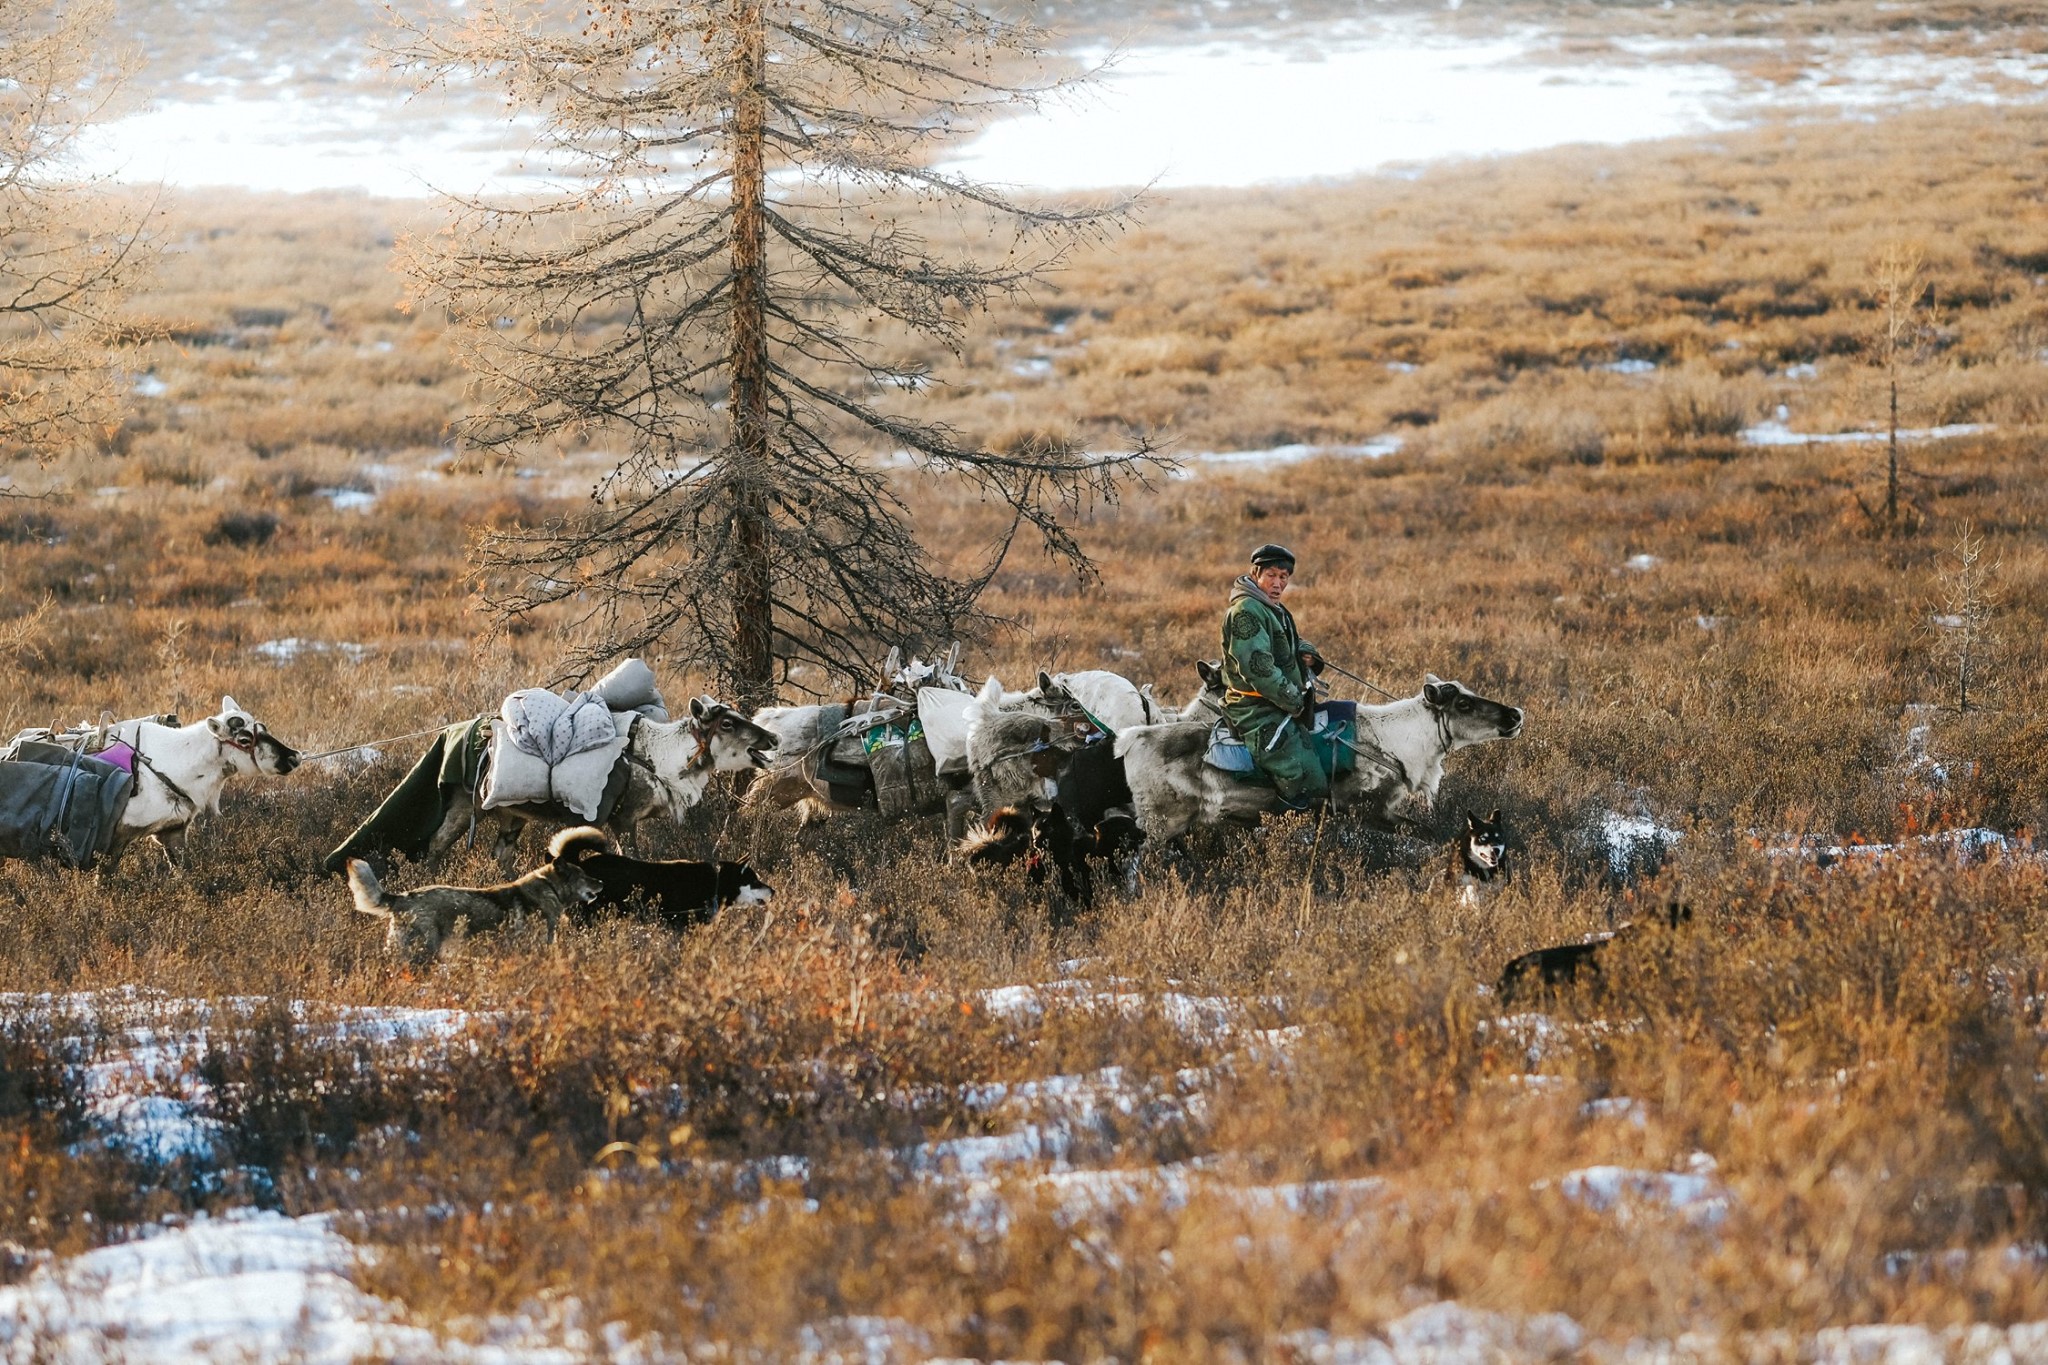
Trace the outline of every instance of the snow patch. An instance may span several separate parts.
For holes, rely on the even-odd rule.
[[[1899,842],[1830,842],[1814,836],[1782,835],[1765,848],[1766,857],[1811,860],[1824,869],[1845,865],[1873,866],[1906,852],[1951,856],[1958,865],[1969,865],[1999,858],[2029,859],[2037,856],[2033,840],[1984,827],[1968,827],[1930,833]]]
[[[0,994],[0,1008],[77,1021],[106,1031],[107,1053],[84,1070],[87,1112],[103,1140],[143,1160],[166,1163],[186,1158],[202,1164],[215,1160],[220,1125],[205,1114],[212,1096],[198,1074],[216,1012],[211,1002],[130,991],[48,995]],[[470,1018],[460,1010],[327,1005],[293,1000],[291,1009],[307,1031],[376,1044],[423,1043],[453,1036]],[[230,999],[228,1009],[253,1008],[259,1000]]]
[[[252,652],[278,666],[288,665],[306,656],[318,656],[339,655],[352,664],[359,664],[376,650],[376,646],[351,642],[333,642],[297,637],[285,638],[261,642],[252,647]]]
[[[1472,1309],[1451,1300],[1419,1308],[1387,1324],[1379,1337],[1343,1337],[1319,1330],[1297,1331],[1281,1339],[1293,1359],[1318,1365],[1423,1365],[1483,1365],[1495,1361],[1558,1360],[1576,1356],[1587,1343],[1585,1332],[1565,1314],[1551,1313],[1523,1317]]]
[[[1628,815],[1610,810],[1601,818],[1599,833],[1605,849],[1610,872],[1617,880],[1625,880],[1638,869],[1658,867],[1683,837],[1683,832],[1661,825],[1647,815]]]
[[[1265,449],[1218,452],[1199,452],[1181,456],[1183,478],[1192,475],[1192,466],[1238,470],[1259,470],[1291,466],[1318,457],[1381,459],[1398,452],[1404,446],[1404,437],[1388,434],[1355,444],[1324,444],[1294,443]]]
[[[184,1227],[151,1229],[136,1241],[109,1246],[40,1268],[23,1284],[0,1288],[0,1356],[7,1359],[193,1361],[290,1359],[332,1365],[367,1359],[410,1361],[485,1360],[512,1365],[572,1365],[581,1355],[521,1339],[481,1349],[442,1339],[399,1320],[400,1306],[365,1294],[348,1279],[357,1250],[332,1228],[326,1213],[291,1219],[272,1211],[236,1211],[216,1220],[201,1214]]]
[[[1678,1214],[1695,1227],[1712,1228],[1726,1221],[1731,1197],[1717,1179],[1715,1162],[1704,1153],[1694,1153],[1686,1173],[1647,1171],[1609,1165],[1594,1166],[1568,1172],[1557,1184],[1564,1197],[1596,1212],[1612,1212],[1625,1219],[1635,1216],[1640,1210],[1654,1208]]]
[[[1804,433],[1792,431],[1786,423],[1784,409],[1781,405],[1779,417],[1742,430],[1739,439],[1746,444],[1764,447],[1797,446],[1815,444],[1846,444],[1886,442],[1890,437],[1885,431],[1856,431],[1825,433]],[[1963,423],[1920,429],[1902,429],[1897,433],[1900,440],[1915,442],[1954,439],[1982,434],[1996,429],[1993,423]]]
[[[317,490],[319,496],[326,498],[337,511],[355,511],[366,512],[375,507],[379,495],[373,491],[350,488],[325,488]]]

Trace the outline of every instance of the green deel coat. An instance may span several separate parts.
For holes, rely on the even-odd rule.
[[[1314,648],[1299,638],[1291,613],[1245,576],[1234,583],[1223,625],[1223,673],[1228,692],[1224,709],[1233,729],[1248,746],[1255,764],[1273,781],[1282,799],[1297,808],[1327,791],[1328,775],[1294,717],[1308,697],[1308,676],[1299,655]]]
[[[1230,694],[1255,694],[1273,708],[1289,715],[1299,711],[1308,694],[1308,676],[1299,656],[1304,651],[1314,652],[1313,647],[1300,639],[1290,611],[1269,597],[1247,575],[1234,582],[1223,622],[1223,676]]]

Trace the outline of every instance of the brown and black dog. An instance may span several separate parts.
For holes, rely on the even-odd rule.
[[[584,913],[625,905],[635,895],[666,924],[679,931],[710,921],[724,905],[765,904],[773,898],[773,889],[745,862],[649,861],[620,855],[605,832],[588,826],[563,830],[550,841],[549,850],[555,862],[580,869],[598,884],[601,891],[583,907]]]
[[[416,963],[432,963],[458,923],[466,922],[469,932],[498,929],[534,916],[546,924],[551,941],[560,922],[579,906],[594,899],[602,892],[597,880],[574,866],[552,861],[511,882],[476,888],[434,885],[403,893],[386,892],[367,862],[355,858],[348,863],[348,880],[357,912],[387,920],[386,950],[407,953]]]
[[[1496,987],[1496,998],[1505,1003],[1596,980],[1602,975],[1601,955],[1619,943],[1627,943],[1653,933],[1675,931],[1691,921],[1692,911],[1689,905],[1674,902],[1657,918],[1626,922],[1613,930],[1576,943],[1540,949],[1516,957],[1505,965]]]

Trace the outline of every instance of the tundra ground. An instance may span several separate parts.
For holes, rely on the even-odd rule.
[[[2043,112],[2023,106],[1474,165],[1407,181],[1159,202],[1114,252],[1080,261],[1054,294],[987,318],[933,409],[1007,438],[1170,430],[1189,454],[1406,436],[1397,454],[1210,463],[1088,515],[1105,581],[1087,589],[1017,561],[993,598],[1020,626],[971,655],[978,669],[1113,667],[1178,697],[1215,641],[1224,586],[1252,544],[1280,539],[1303,556],[1297,615],[1328,657],[1405,694],[1427,669],[1529,710],[1526,735],[1457,758],[1434,822],[1399,840],[1299,822],[1203,839],[1057,933],[1035,888],[947,867],[935,826],[750,821],[719,796],[657,852],[753,857],[781,899],[685,938],[638,923],[470,942],[425,974],[393,962],[318,861],[395,781],[423,741],[379,741],[478,713],[547,674],[560,643],[542,619],[481,639],[463,551],[479,528],[558,516],[599,471],[601,451],[546,452],[521,469],[476,469],[442,447],[464,387],[434,319],[400,314],[386,260],[403,211],[368,201],[177,202],[160,283],[135,303],[166,338],[132,355],[135,413],[97,452],[14,478],[64,495],[0,503],[0,731],[99,712],[204,711],[225,691],[307,750],[369,747],[234,791],[175,876],[140,854],[104,878],[12,862],[0,881],[0,1273],[16,1278],[156,1220],[254,1203],[333,1221],[364,1248],[355,1283],[452,1339],[779,1358],[1354,1359],[1382,1346],[1554,1355],[1808,1356],[1855,1348],[1845,1329],[1890,1324],[1951,1355],[2039,1349],[2048,1218],[2043,821],[2044,329]],[[1866,262],[1894,238],[1925,245],[1937,305],[1905,421],[1975,431],[1907,443],[1909,511],[1893,535],[1865,517],[1878,443],[1784,441],[1873,423]],[[1506,1012],[1483,991],[1508,958],[1677,901],[1693,907],[1691,928],[1616,956],[1604,984],[1538,1011]],[[1972,527],[1998,564],[1974,708],[1958,712],[1943,556]],[[1432,876],[1465,809],[1498,806],[1515,836],[1522,875],[1476,907]],[[910,491],[937,540],[972,545],[984,513],[925,486]],[[184,1124],[163,1144],[137,1140],[151,1112]],[[494,875],[467,851],[442,876]]]

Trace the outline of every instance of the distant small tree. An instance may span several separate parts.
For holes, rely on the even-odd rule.
[[[44,0],[0,0],[0,450],[45,458],[107,422],[118,401],[106,344],[120,337],[113,309],[147,262],[147,210],[129,216],[112,211],[93,185],[79,180],[73,158],[81,133],[105,115],[125,73],[125,64],[109,54],[103,42],[114,7],[110,0],[51,5]]]
[[[1980,690],[1984,672],[1995,660],[2001,641],[1993,623],[2001,595],[1996,582],[2001,562],[1986,559],[1984,537],[1966,525],[1937,568],[1943,611],[1936,621],[1937,653],[1955,680],[1957,711],[1968,711],[1973,691]]]
[[[490,535],[481,546],[486,598],[503,618],[574,600],[583,637],[576,664],[663,644],[686,661],[712,667],[749,703],[769,699],[777,667],[804,658],[860,679],[887,645],[935,646],[987,623],[976,602],[1021,530],[1085,580],[1095,569],[1069,528],[1075,512],[1157,462],[1145,445],[1104,455],[1045,440],[993,451],[877,402],[929,382],[923,367],[890,358],[874,331],[892,324],[958,348],[967,314],[1057,265],[1076,242],[1115,225],[1120,206],[1032,207],[932,165],[945,140],[1045,91],[1015,83],[1040,58],[1037,32],[952,0],[597,0],[557,24],[538,6],[483,0],[459,28],[413,32],[401,55],[431,77],[502,82],[518,106],[541,114],[552,146],[588,175],[584,188],[534,205],[464,205],[446,238],[412,246],[409,262],[422,295],[452,311],[484,401],[464,431],[479,449],[512,455],[539,442],[609,430],[628,446],[592,510],[562,525]],[[1005,513],[1007,528],[962,570],[914,533],[891,466],[955,477]],[[950,209],[993,249],[947,258],[922,235],[924,217]]]
[[[1876,309],[1876,320],[1865,346],[1883,390],[1887,414],[1884,498],[1874,507],[1856,495],[1865,516],[1889,534],[1902,526],[1901,464],[1899,436],[1902,390],[1910,388],[1917,365],[1924,359],[1934,331],[1928,301],[1929,287],[1924,256],[1917,247],[1893,242],[1884,247],[1869,269],[1869,293]]]

